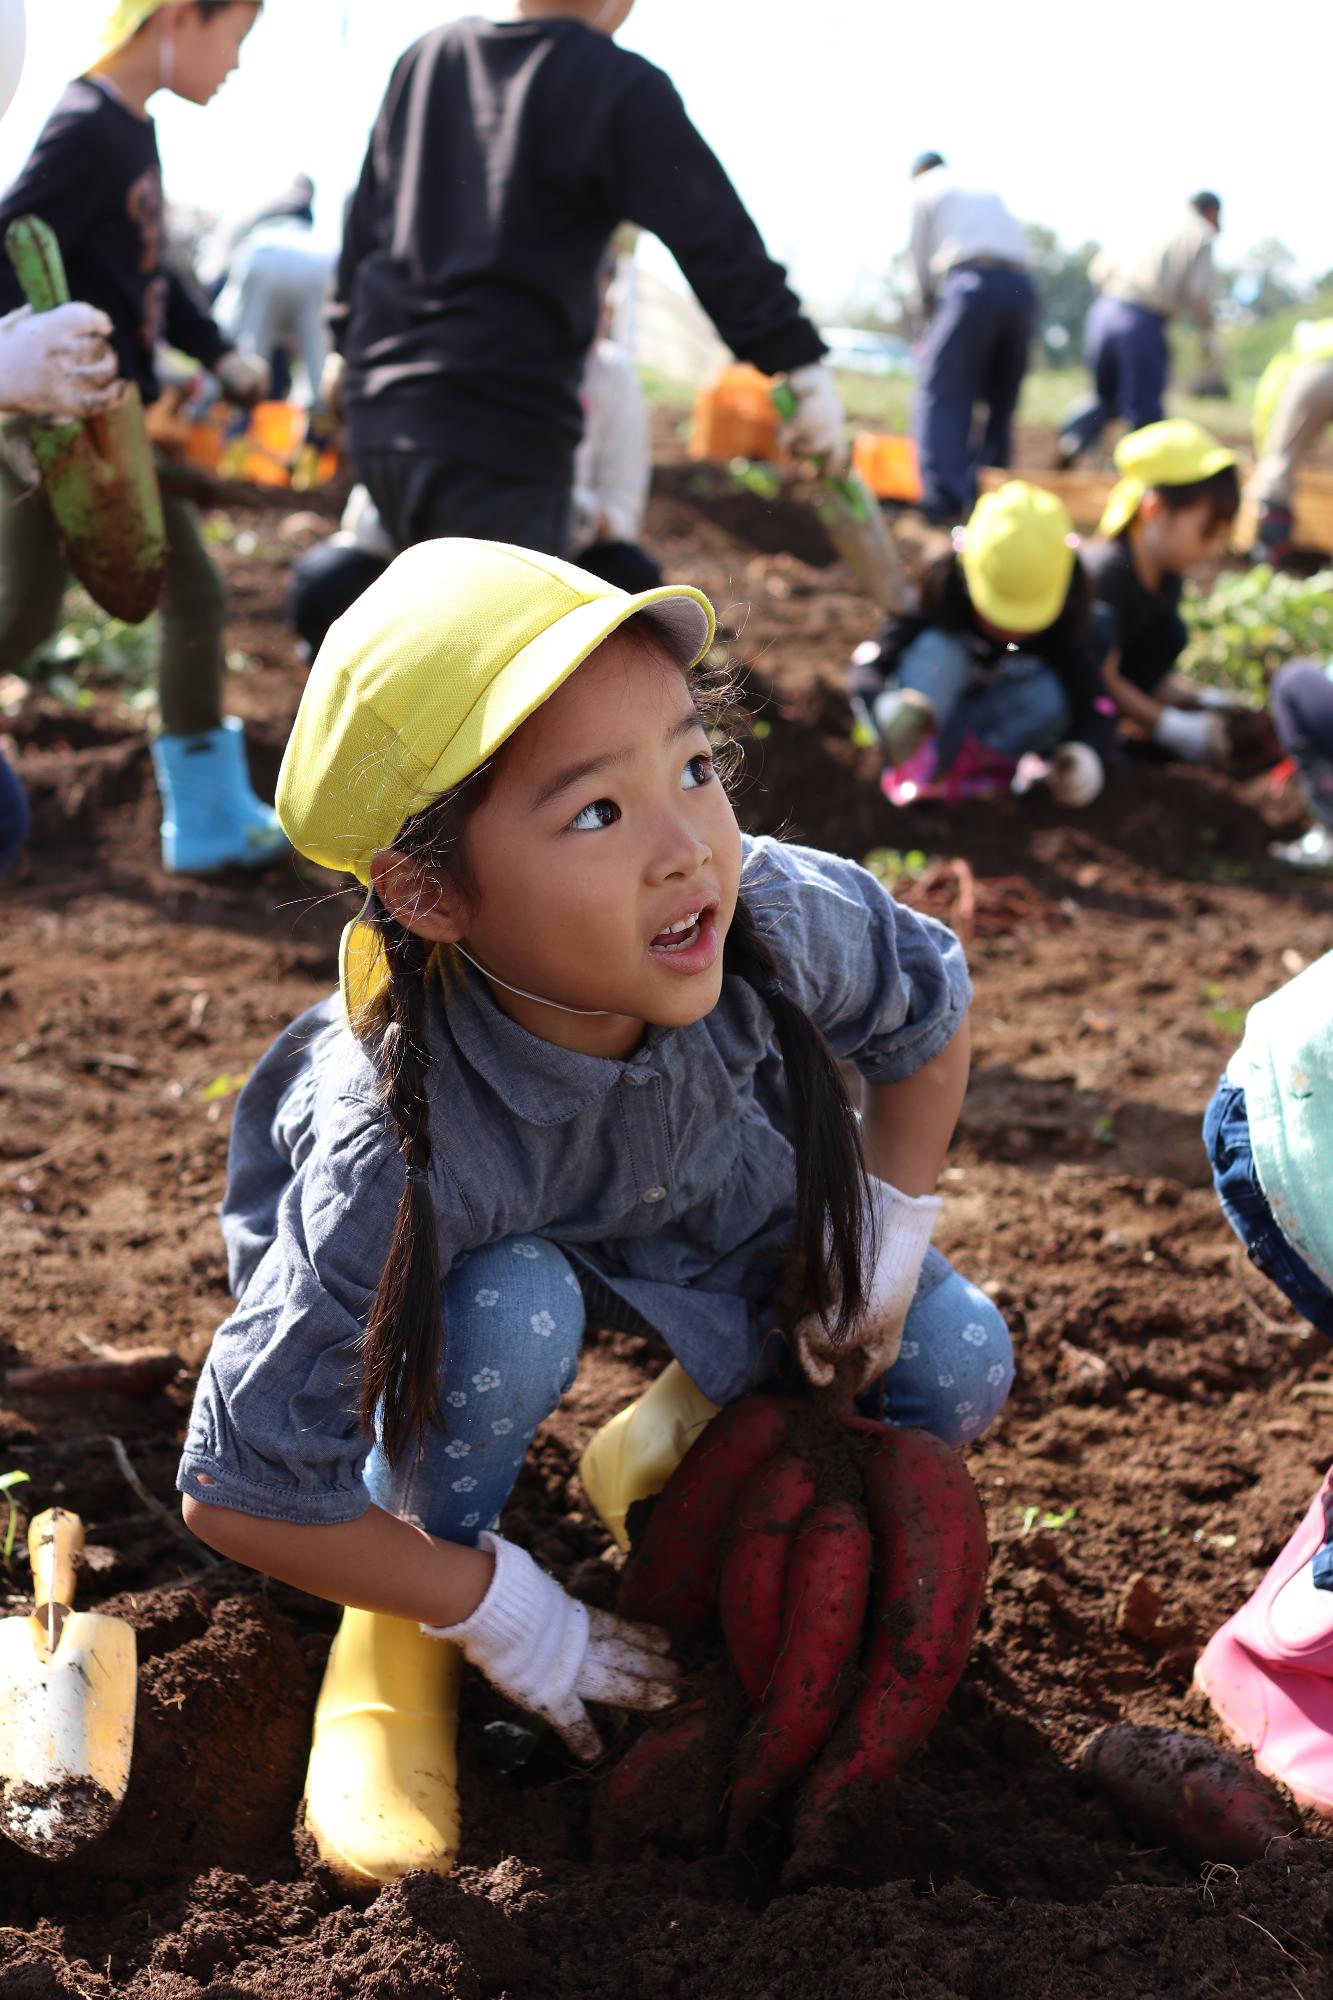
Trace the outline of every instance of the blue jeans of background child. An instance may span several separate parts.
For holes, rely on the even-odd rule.
[[[1026,367],[1035,313],[1035,290],[1029,274],[1016,266],[977,267],[960,265],[942,280],[935,308],[919,352],[913,427],[918,449],[923,511],[944,520],[965,514],[974,502],[977,465],[1007,467],[1012,454],[1012,424]],[[973,415],[976,404],[985,403],[988,417],[978,451],[972,449]]]
[[[447,1338],[440,1392],[447,1428],[433,1433],[413,1459],[394,1470],[376,1445],[365,1470],[371,1498],[386,1511],[416,1519],[433,1535],[470,1545],[502,1512],[538,1426],[556,1408],[576,1376],[586,1317],[580,1280],[563,1252],[543,1238],[507,1239],[468,1254],[451,1272],[443,1290]],[[1004,1405],[1013,1380],[1013,1357],[1008,1331],[994,1304],[937,1253],[930,1253],[908,1317],[899,1359],[861,1402],[866,1412],[897,1424],[924,1428],[958,1447],[981,1435]]]
[[[4,875],[13,864],[27,839],[30,828],[30,816],[26,792],[17,774],[0,754],[0,876]]]
[[[1286,663],[1274,679],[1270,694],[1270,705],[1278,740],[1298,766],[1315,818],[1325,827],[1333,828],[1333,665],[1301,660]]]
[[[940,769],[947,769],[965,738],[970,735],[996,753],[1016,759],[1026,751],[1047,752],[1064,739],[1072,716],[1062,680],[1046,662],[1022,652],[1003,655],[997,666],[982,677],[964,640],[932,627],[918,636],[902,654],[888,686],[913,690],[930,698],[937,716]]]
[[[1244,1089],[1223,1077],[1207,1108],[1202,1131],[1223,1213],[1254,1263],[1276,1285],[1298,1312],[1320,1332],[1333,1338],[1333,1293],[1295,1250],[1280,1229],[1258,1179],[1254,1163]]]
[[[1111,419],[1120,417],[1130,432],[1162,418],[1169,362],[1164,318],[1147,307],[1109,296],[1101,296],[1093,304],[1086,323],[1085,350],[1087,364],[1094,378],[1094,395],[1067,417],[1060,436],[1063,450],[1070,455],[1093,446]]]

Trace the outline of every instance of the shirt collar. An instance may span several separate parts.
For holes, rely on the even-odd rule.
[[[551,1126],[568,1122],[605,1097],[627,1073],[641,1075],[654,1068],[653,1057],[658,1044],[673,1030],[651,1026],[641,1046],[627,1062],[571,1051],[531,1034],[501,1009],[482,976],[456,955],[443,950],[438,957],[440,976],[437,994],[447,1033],[463,1059],[490,1086],[514,1115],[534,1125]]]

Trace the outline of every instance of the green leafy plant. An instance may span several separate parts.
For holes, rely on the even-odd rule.
[[[936,864],[934,858],[917,849],[902,851],[878,847],[863,858],[862,865],[881,882],[890,887],[897,882],[918,880]]]
[[[1062,1510],[1052,1510],[1033,1505],[1014,1509],[1020,1515],[1021,1533],[1025,1538],[1038,1526],[1046,1530],[1057,1532],[1068,1526],[1076,1518],[1077,1506],[1073,1504]]]
[[[200,1089],[200,1095],[203,1100],[210,1103],[219,1102],[239,1092],[248,1080],[249,1072],[240,1073],[221,1073]]]
[[[7,1517],[3,1541],[0,1545],[0,1561],[7,1570],[13,1554],[18,1524],[18,1511],[11,1496],[12,1489],[23,1483],[29,1483],[30,1477],[25,1471],[12,1470],[0,1475],[0,1491],[7,1509]]]
[[[1250,569],[1225,573],[1205,590],[1188,587],[1181,607],[1190,631],[1190,641],[1179,663],[1179,671],[1201,684],[1234,692],[1261,706],[1275,670],[1291,657],[1333,657],[1333,569],[1325,569],[1306,579],[1275,572],[1265,564]]]
[[[1217,983],[1208,983],[1203,988],[1204,998],[1209,1003],[1208,1010],[1210,1018],[1216,1026],[1230,1036],[1238,1036],[1243,1033],[1247,1017],[1247,1010],[1243,1008],[1228,1007],[1225,1003],[1223,989]]]

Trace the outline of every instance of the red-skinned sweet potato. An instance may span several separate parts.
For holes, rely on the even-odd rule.
[[[799,1778],[828,1737],[837,1720],[842,1681],[860,1643],[869,1589],[871,1541],[864,1511],[848,1499],[818,1501],[807,1515],[793,1547],[788,1570],[781,1649],[764,1706],[743,1745],[729,1813],[728,1840],[735,1844],[772,1800]]]
[[[732,1664],[753,1707],[759,1708],[765,1698],[781,1647],[785,1590],[796,1529],[816,1499],[815,1480],[807,1463],[791,1452],[778,1452],[752,1473],[738,1495],[720,1573],[719,1602],[722,1626]]]
[[[817,1842],[834,1801],[860,1780],[881,1785],[895,1774],[928,1734],[960,1677],[975,1630],[988,1564],[988,1538],[979,1496],[960,1458],[951,1448],[929,1434],[852,1419],[849,1427],[870,1439],[865,1462],[865,1492],[874,1546],[876,1570],[862,1688],[812,1771],[803,1792],[797,1818],[797,1855]]]
[[[717,1579],[727,1520],[739,1491],[754,1470],[781,1446],[788,1426],[789,1408],[777,1397],[754,1394],[726,1407],[711,1421],[683,1459],[654,1505],[642,1541],[626,1565],[618,1609],[626,1618],[663,1625],[677,1633],[699,1631],[715,1612]]]

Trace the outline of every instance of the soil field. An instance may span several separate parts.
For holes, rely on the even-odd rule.
[[[995,1554],[979,1638],[962,1685],[840,1879],[784,1894],[778,1850],[594,1865],[587,1830],[596,1782],[547,1743],[517,1772],[488,1761],[485,1727],[504,1710],[474,1676],[464,1690],[462,1865],[446,1882],[416,1876],[357,1908],[305,1854],[297,1820],[311,1705],[335,1616],[328,1607],[209,1558],[179,1527],[173,1474],[194,1375],[228,1303],[217,1218],[233,1092],[270,1036],[332,983],[346,892],[313,869],[198,883],[165,878],[157,861],[157,806],[143,731],[105,696],[76,714],[34,695],[7,724],[36,812],[28,871],[0,891],[0,1367],[88,1358],[90,1344],[171,1347],[182,1373],[151,1398],[40,1399],[0,1387],[0,1471],[25,1470],[24,1507],[74,1506],[89,1524],[81,1600],[122,1614],[140,1635],[140,1710],[131,1789],[116,1825],[74,1861],[52,1865],[0,1843],[0,1994],[7,2000],[268,2000],[621,2000],[823,2000],[1205,1996],[1316,2000],[1333,1993],[1333,1846],[1316,1820],[1240,1873],[1139,1843],[1075,1773],[1082,1739],[1111,1720],[1211,1729],[1189,1677],[1199,1645],[1254,1586],[1296,1523],[1330,1454],[1331,1356],[1241,1258],[1216,1208],[1199,1139],[1200,1114],[1250,1004],[1333,943],[1328,890],[1278,873],[1265,842],[1302,822],[1291,795],[1142,765],[1079,818],[1016,803],[895,813],[880,798],[873,758],[850,747],[837,691],[847,653],[872,628],[871,610],[798,510],[732,490],[676,459],[667,432],[647,536],[674,575],[701,584],[720,607],[756,720],[737,802],[745,822],[861,858],[878,848],[916,857],[898,887],[963,930],[976,978],[974,1078],[945,1182],[941,1246],[997,1300],[1014,1329],[1019,1375],[1007,1413],[968,1459],[988,1509]],[[665,1360],[647,1341],[593,1336],[574,1389],[533,1446],[504,1526],[589,1601],[612,1602],[617,1568],[575,1476],[581,1445]],[[271,785],[302,677],[279,617],[286,562],[322,523],[277,509],[235,518],[251,537],[223,553],[246,671],[232,680],[262,788]],[[14,1570],[5,1607],[26,1607]]]

